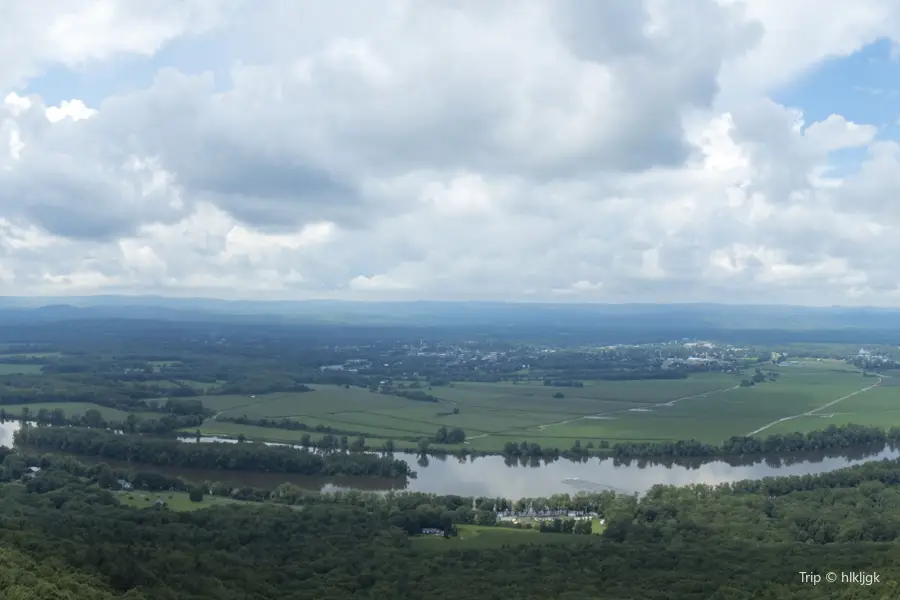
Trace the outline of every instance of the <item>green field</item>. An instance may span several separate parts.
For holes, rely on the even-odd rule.
[[[426,390],[442,400],[438,403],[418,402],[356,388],[322,385],[307,393],[283,393],[254,396],[205,396],[204,404],[224,416],[252,418],[288,418],[313,427],[318,425],[365,434],[369,447],[380,447],[386,439],[394,439],[398,447],[414,447],[417,439],[433,436],[439,427],[460,427],[468,433],[466,448],[488,452],[499,452],[505,443],[527,441],[565,450],[576,442],[672,441],[690,438],[716,444],[731,436],[743,435],[785,417],[801,414],[872,385],[878,380],[864,375],[841,361],[816,360],[765,368],[777,371],[780,379],[740,388],[740,376],[708,373],[681,380],[588,381],[583,388],[555,388],[536,383],[484,383],[462,382]],[[831,423],[900,424],[900,386],[888,386],[890,378],[881,386],[852,396],[823,411],[829,418],[819,416],[793,419],[766,429],[763,434],[822,428]],[[304,432],[238,425],[210,420],[200,430],[207,435],[246,436],[251,439],[297,443]],[[553,398],[560,391],[564,398]]]
[[[824,428],[830,425],[854,424],[887,428],[900,425],[900,388],[896,385],[883,385],[854,396],[830,407],[822,410],[813,415],[800,417],[779,423],[767,429],[760,435],[782,434],[800,431],[804,432]]]
[[[523,544],[555,544],[596,542],[598,538],[594,536],[554,533],[542,533],[533,529],[518,529],[494,526],[458,525],[458,537],[448,538],[437,536],[411,536],[412,547],[421,551],[444,551],[456,549],[487,549],[500,548],[506,545]]]
[[[40,374],[42,370],[42,365],[36,364],[22,364],[4,363],[0,362],[0,376],[4,375],[21,374]]]

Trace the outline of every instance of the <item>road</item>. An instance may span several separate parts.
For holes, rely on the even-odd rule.
[[[828,408],[840,402],[867,391],[879,385],[883,379],[880,375],[878,381],[872,385],[868,386],[825,404],[807,412],[782,418],[774,421],[746,434],[745,437],[749,437],[757,434],[779,423],[802,417],[811,416],[815,416],[818,411]]]
[[[670,407],[675,405],[680,401],[704,397],[714,393],[724,392],[736,389],[741,386],[735,386],[727,388],[719,388],[696,394],[682,397],[671,400],[646,406],[648,410],[661,407]],[[562,421],[553,422],[534,426],[537,430],[543,430],[549,427],[562,425],[582,420],[607,416],[632,411],[630,407],[604,413],[585,415]],[[469,437],[465,443],[467,444],[472,440],[487,437],[497,432],[492,432]]]

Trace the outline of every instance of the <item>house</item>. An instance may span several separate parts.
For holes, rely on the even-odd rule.
[[[424,528],[421,530],[421,534],[426,535],[439,535],[443,536],[445,532],[441,529],[433,528]]]
[[[32,466],[31,467],[27,467],[25,472],[24,477],[29,478],[29,479],[34,477],[41,471],[40,467]]]
[[[119,479],[117,482],[121,489],[124,490],[131,490],[133,489],[133,485],[129,482],[123,479]]]
[[[165,506],[165,501],[160,497],[154,501],[152,505],[154,508],[159,507],[161,508]]]

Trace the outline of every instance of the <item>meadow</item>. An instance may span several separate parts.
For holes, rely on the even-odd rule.
[[[778,371],[779,379],[741,388],[738,375],[703,374],[680,380],[586,381],[583,388],[548,387],[538,383],[491,383],[459,382],[426,390],[442,400],[438,403],[419,402],[354,387],[318,385],[308,393],[280,393],[255,396],[204,396],[203,403],[221,416],[294,420],[313,427],[318,425],[365,434],[369,446],[375,448],[392,438],[399,448],[414,448],[418,439],[433,436],[439,427],[462,428],[467,434],[466,448],[487,452],[499,452],[507,442],[527,441],[563,449],[571,447],[576,440],[586,443],[694,439],[716,444],[731,436],[747,434],[776,420],[810,411],[877,382],[841,361],[803,361],[769,369]],[[900,424],[900,406],[893,405],[893,399],[900,397],[900,387],[883,386],[850,397],[822,412],[829,415],[788,420],[766,430],[764,434],[825,428],[830,423]],[[210,419],[200,428],[203,435],[244,436],[250,439],[297,443],[305,432],[227,423]],[[322,436],[311,433],[312,440]]]

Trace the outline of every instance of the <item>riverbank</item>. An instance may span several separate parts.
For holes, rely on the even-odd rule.
[[[900,443],[900,427],[888,429],[849,424],[804,433],[776,434],[763,437],[734,436],[718,444],[705,444],[695,440],[687,440],[667,442],[621,443],[610,446],[603,444],[598,448],[592,442],[582,443],[577,439],[571,448],[563,449],[542,447],[538,444],[527,440],[517,443],[509,441],[501,452],[471,450],[465,447],[435,447],[428,444],[392,444],[379,447],[367,443],[365,438],[360,437],[350,441],[348,437],[328,436],[327,443],[313,441],[307,433],[302,436],[302,443],[275,440],[271,436],[250,439],[242,433],[238,435],[206,435],[182,430],[185,440],[197,439],[228,442],[255,441],[271,445],[299,448],[314,448],[326,451],[362,451],[386,453],[402,452],[425,456],[452,456],[459,457],[500,456],[514,460],[556,460],[562,458],[571,460],[604,459],[650,459],[654,460],[695,458],[723,460],[792,455],[799,453],[829,451],[872,447],[878,445]]]

